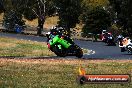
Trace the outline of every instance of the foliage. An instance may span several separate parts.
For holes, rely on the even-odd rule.
[[[109,0],[110,2],[111,7],[112,6],[114,11],[115,11],[116,15],[116,19],[115,19],[118,26],[119,24],[119,26],[123,31],[125,33],[129,35],[130,36],[132,32],[132,25],[131,27],[132,23],[132,18],[131,13],[132,15],[132,10],[130,9],[132,9],[131,5],[132,1],[130,0],[124,0],[126,1],[122,0]]]
[[[80,3],[81,5],[81,0],[54,0],[55,4],[58,9],[59,21],[60,19],[59,24],[59,25],[67,28],[67,29],[75,27],[76,23],[80,22],[79,21],[78,18],[80,14],[81,10],[81,9],[80,5],[81,7]]]
[[[3,21],[3,25],[8,31],[12,31],[16,30],[14,29],[16,25],[17,24],[23,28],[23,27],[25,24],[23,20],[22,19],[22,13],[24,9],[23,8],[23,4],[24,4],[22,0],[19,0],[20,1],[18,2],[20,3],[15,3],[15,1],[19,1],[18,0],[3,0],[2,5],[3,3],[4,13]]]
[[[0,0],[0,13],[4,12],[5,11],[3,3],[3,0]]]
[[[37,17],[33,11],[29,8],[25,8],[24,14],[24,18],[29,20],[32,21],[32,20],[37,18]]]
[[[4,0],[2,5],[4,6],[5,12],[4,18],[9,19],[7,18],[6,18],[8,14],[8,13],[12,13],[9,11],[13,11],[16,15],[16,17],[17,16],[22,19],[22,17],[23,15],[26,19],[31,20],[38,18],[38,30],[37,34],[40,35],[41,35],[41,31],[42,31],[45,20],[47,15],[52,15],[55,11],[54,7],[53,6],[52,0],[31,0],[33,1],[25,0]],[[16,14],[20,14],[20,16],[19,16]]]
[[[109,2],[108,0],[82,0],[82,6],[89,7],[90,8],[94,8],[98,6],[107,6]]]
[[[9,11],[13,11],[17,14],[21,14],[20,18],[21,17],[24,16],[26,19],[31,20],[38,18],[38,34],[41,34],[42,29],[45,22],[46,17],[57,15],[59,16],[59,23],[58,21],[59,26],[63,26],[68,30],[76,26],[76,23],[83,22],[84,26],[85,25],[82,31],[87,34],[89,32],[94,32],[97,30],[98,33],[100,30],[101,29],[106,29],[110,26],[111,22],[116,25],[125,32],[131,35],[130,33],[132,33],[132,18],[131,13],[132,15],[132,9],[131,5],[132,1],[130,0],[88,0],[31,0],[33,1],[27,0],[0,0],[0,12],[3,12],[4,10],[5,14],[7,14],[11,12]]]
[[[82,9],[82,13],[79,18],[83,22],[84,26],[82,30],[83,34],[83,36],[87,36],[88,33],[92,33],[96,34],[101,32],[103,30],[101,29],[106,29],[111,25],[111,21],[112,19],[110,14],[106,8],[108,7],[108,3],[110,3],[106,0],[83,0],[82,4],[81,5]]]
[[[16,26],[16,24],[22,27],[23,28],[25,24],[24,21],[23,19],[22,21],[22,15],[13,11],[9,11],[9,12],[4,14],[3,26],[9,31],[10,29],[10,31],[14,31]]]

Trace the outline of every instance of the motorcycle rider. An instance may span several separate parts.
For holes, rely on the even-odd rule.
[[[81,58],[83,56],[83,52],[81,48],[72,41],[71,38],[64,33],[66,31],[64,29],[61,30],[61,29],[54,27],[54,28],[49,31],[51,32],[46,33],[47,39],[48,37],[47,42],[48,48],[58,56],[65,57],[63,56],[70,55],[75,55],[77,57]],[[62,30],[63,30],[65,31],[63,33]],[[70,43],[71,42],[73,43]]]
[[[123,52],[127,50],[125,49],[129,46],[132,46],[132,40],[128,37],[127,37],[122,40],[120,45],[118,46],[121,48],[121,52]],[[121,44],[122,44],[122,45],[121,46]]]
[[[54,36],[58,35],[62,38],[68,41],[73,44],[74,43],[72,39],[71,39],[69,35],[68,37],[68,33],[64,28],[60,27],[53,27],[53,30],[52,28],[50,33],[51,33],[50,37],[51,35],[51,40]]]
[[[72,44],[74,44],[73,40],[67,35],[67,33],[64,28],[60,27],[55,27],[57,26],[53,27],[52,28],[50,31],[51,32],[46,33],[46,35],[48,39],[47,38],[48,45],[47,43],[49,50],[51,48],[50,45],[50,43],[55,36],[58,35],[60,35],[58,36],[65,40],[71,43]]]
[[[130,38],[129,37],[125,37],[127,38],[124,38],[122,42],[123,43],[123,47],[124,46],[132,45],[132,42]]]
[[[57,28],[54,28],[49,31],[51,32],[46,33],[47,39],[48,37],[47,42],[49,43],[47,43],[49,50],[51,48],[50,45],[50,43],[52,40],[56,35],[60,35],[60,33],[55,29]]]

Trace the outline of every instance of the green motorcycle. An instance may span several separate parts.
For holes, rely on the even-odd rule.
[[[55,35],[53,38],[47,41],[48,48],[58,56],[62,57],[69,56],[75,56],[79,58],[81,58],[83,56],[83,52],[81,48],[72,41],[68,41],[72,39],[68,38],[70,39],[68,40],[64,37],[63,36]]]

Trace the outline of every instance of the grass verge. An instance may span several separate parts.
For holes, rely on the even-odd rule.
[[[41,42],[37,42],[25,40],[19,40],[14,38],[4,37],[0,37],[0,56],[15,56],[20,57],[20,56],[24,57],[24,56],[28,57],[39,56],[55,56],[55,54],[53,52],[49,51],[48,47],[47,49],[47,45],[44,41],[43,43]],[[85,54],[89,51],[87,49],[83,49],[84,54]]]
[[[87,74],[131,74],[132,76],[132,61],[116,61],[108,60],[104,61],[96,60],[84,60],[82,61],[74,59],[72,60],[66,60],[62,59],[58,60],[52,59],[12,59],[2,59],[1,57],[0,62],[0,88],[132,88],[132,83],[130,84],[123,84],[125,85],[117,84],[90,84],[80,85],[76,83],[76,78],[78,74],[78,68],[81,62],[82,64],[82,65],[85,69]]]
[[[18,40],[14,38],[4,37],[0,37],[0,56],[53,56],[54,54],[50,51],[49,50],[47,47],[46,43],[39,42],[35,42],[28,40],[30,41],[26,40]]]

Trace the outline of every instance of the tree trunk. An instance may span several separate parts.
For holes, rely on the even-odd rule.
[[[43,26],[45,21],[44,16],[43,17],[39,17],[38,20],[38,24],[37,31],[37,35],[40,35],[38,36],[42,35]]]

